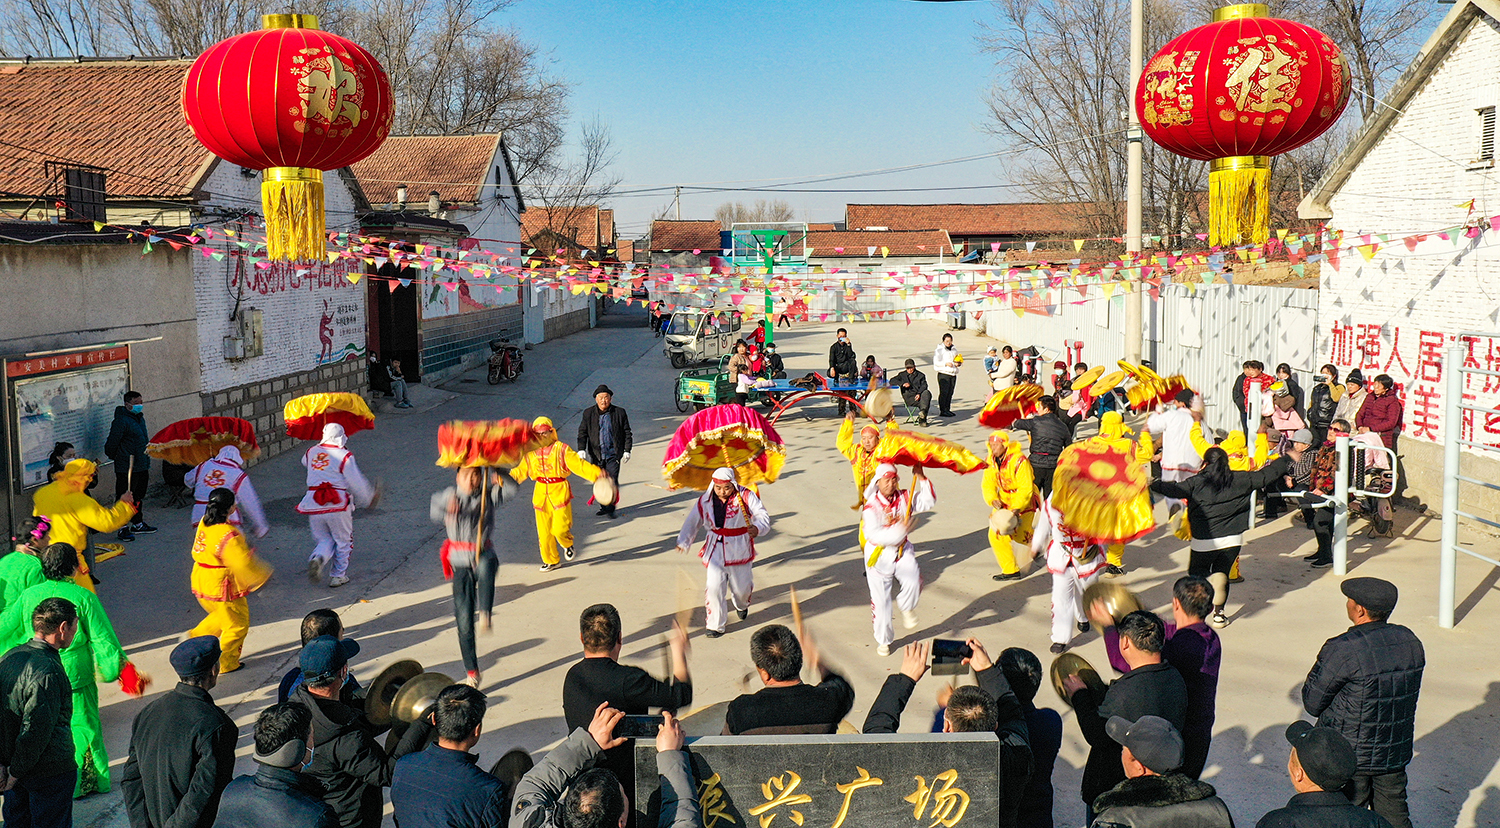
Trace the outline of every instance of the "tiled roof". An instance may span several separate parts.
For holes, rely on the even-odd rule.
[[[952,259],[954,253],[948,233],[943,230],[891,231],[808,231],[806,246],[813,249],[810,258],[869,258],[869,248],[875,248],[875,256],[881,255],[881,248],[888,248],[890,256],[938,256],[940,252],[946,259]]]
[[[953,236],[1071,236],[1086,232],[1080,213],[1091,205],[1072,204],[1006,203],[1002,204],[847,204],[846,209],[847,227],[851,230],[880,227],[893,230],[945,229]]]
[[[609,235],[603,236],[606,243],[612,242],[613,226],[612,210],[601,210],[596,204],[578,207],[549,207],[531,206],[522,215],[522,231],[527,240],[531,240],[546,231],[572,239],[584,248],[598,252],[602,231],[608,230]],[[610,214],[607,221],[602,217],[602,213]]]
[[[616,242],[616,258],[622,262],[630,262],[633,258],[635,241],[630,239],[621,239]]]
[[[650,250],[654,252],[659,251],[690,251],[696,249],[719,255],[722,251],[720,232],[721,226],[717,220],[657,220],[652,223],[650,239]]]
[[[492,171],[501,136],[497,133],[474,135],[391,136],[371,155],[351,167],[370,204],[377,207],[395,203],[397,186],[407,184],[409,204],[425,205],[430,191],[437,191],[443,204],[476,203],[493,197],[495,192],[480,190]]]
[[[835,223],[810,223],[806,226],[808,231],[832,231],[836,229]]]
[[[190,194],[208,168],[212,156],[196,140],[184,120],[180,102],[182,84],[191,62],[182,60],[142,61],[116,61],[11,63],[0,65],[0,190],[31,196],[57,192],[43,168],[46,161],[83,164],[106,168],[106,196],[114,198],[182,198]]]

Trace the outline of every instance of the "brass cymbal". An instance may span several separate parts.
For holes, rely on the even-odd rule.
[[[1086,588],[1082,597],[1082,602],[1086,615],[1096,601],[1103,602],[1110,617],[1117,623],[1132,611],[1146,609],[1143,603],[1137,595],[1119,583],[1101,580]]]
[[[414,660],[400,660],[383,669],[370,684],[366,696],[366,718],[376,727],[387,727],[392,723],[391,716],[392,705],[398,692],[405,683],[423,672],[422,665]]]
[[[1071,707],[1071,699],[1064,688],[1063,681],[1067,676],[1076,675],[1101,698],[1107,686],[1099,675],[1085,659],[1075,653],[1067,652],[1055,657],[1050,669],[1050,675],[1053,687],[1063,701]]]
[[[399,721],[409,723],[415,722],[428,708],[436,702],[438,694],[444,689],[454,684],[454,680],[446,675],[434,672],[425,672],[405,682],[397,692],[390,709],[392,717]]]

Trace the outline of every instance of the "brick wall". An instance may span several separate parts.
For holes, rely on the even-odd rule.
[[[590,315],[589,310],[586,306],[582,309],[567,312],[546,319],[544,323],[544,336],[546,340],[550,340],[583,330],[589,329],[590,323]]]
[[[1500,33],[1495,22],[1481,15],[1423,84],[1385,134],[1369,149],[1332,200],[1329,227],[1344,232],[1343,251],[1323,269],[1318,350],[1321,362],[1332,362],[1344,372],[1358,366],[1367,378],[1383,372],[1393,376],[1404,404],[1405,430],[1399,446],[1410,496],[1435,509],[1441,503],[1443,486],[1442,441],[1452,424],[1444,421],[1445,383],[1451,369],[1445,353],[1462,331],[1496,332],[1497,336],[1477,338],[1465,347],[1468,366],[1500,371],[1500,253],[1500,230],[1487,229],[1500,197],[1492,165],[1471,163],[1479,148],[1478,108],[1500,104],[1500,78],[1492,70],[1500,58]],[[1463,412],[1457,425],[1465,439],[1500,447],[1500,416]],[[1500,379],[1478,375],[1466,380],[1463,403],[1488,408],[1500,405]],[[1496,454],[1465,449],[1464,474],[1485,478],[1500,477]],[[1500,500],[1492,491],[1478,489],[1460,494],[1467,505],[1494,519],[1500,512]],[[1436,232],[1466,222],[1477,225],[1471,234]],[[1380,244],[1369,259],[1353,245]],[[1473,211],[1461,203],[1475,198]]]
[[[252,382],[202,395],[203,415],[208,416],[232,416],[252,422],[262,449],[261,460],[267,459],[289,449],[295,450],[302,442],[286,436],[282,411],[287,402],[296,397],[317,392],[346,392],[361,393],[366,385],[366,364],[364,360],[350,360],[284,376]]]
[[[520,343],[522,336],[522,312],[519,304],[443,317],[422,320],[422,375],[424,384],[436,384],[487,360],[490,354],[488,343],[491,339],[504,337]],[[583,319],[587,327],[587,311]]]

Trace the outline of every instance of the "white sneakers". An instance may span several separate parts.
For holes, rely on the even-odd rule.
[[[878,655],[884,657],[890,655],[890,646],[883,644],[878,644],[876,650]]]
[[[915,630],[918,626],[918,619],[915,611],[909,611],[902,608],[901,613],[904,627],[908,630]]]
[[[349,583],[350,579],[345,576],[339,576],[332,578],[329,582],[329,586],[333,588],[340,587]]]

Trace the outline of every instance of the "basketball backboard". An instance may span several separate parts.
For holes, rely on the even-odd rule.
[[[740,222],[731,225],[731,264],[736,267],[765,267],[767,251],[772,253],[777,265],[798,265],[806,263],[807,224],[802,222]]]

